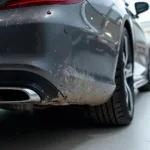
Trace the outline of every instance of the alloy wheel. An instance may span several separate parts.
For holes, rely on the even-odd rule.
[[[123,59],[124,69],[123,67],[124,78],[125,94],[126,104],[128,108],[129,114],[132,115],[134,107],[133,104],[134,106],[133,101],[133,68],[131,56],[130,51],[128,38],[125,34],[124,39],[124,44],[123,55]]]

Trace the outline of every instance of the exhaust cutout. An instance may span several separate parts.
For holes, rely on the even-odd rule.
[[[0,90],[0,104],[10,104],[25,103],[39,103],[41,100],[40,96],[34,91],[30,89],[25,88],[21,88],[5,87],[1,87]]]

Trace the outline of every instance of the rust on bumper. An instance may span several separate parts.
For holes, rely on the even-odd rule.
[[[68,67],[64,69],[64,76],[62,76],[62,83],[63,83],[60,89],[61,93],[58,93],[58,97],[50,100],[48,99],[41,102],[41,105],[68,105],[72,104],[85,105],[97,105],[105,103],[110,97],[113,92],[115,88],[115,86],[109,83],[102,83],[97,81],[86,73],[78,73],[75,69],[71,67]]]

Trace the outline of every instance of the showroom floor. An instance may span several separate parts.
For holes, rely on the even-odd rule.
[[[103,127],[94,127],[87,122],[82,119],[78,119],[78,113],[74,114],[74,110],[65,109],[65,111],[59,110],[59,113],[54,111],[49,114],[39,116],[35,115],[12,113],[6,112],[1,110],[0,141],[0,150],[62,150],[150,150],[150,93],[144,93],[142,94],[137,94],[135,104],[135,117],[131,125],[129,126],[117,128]]]

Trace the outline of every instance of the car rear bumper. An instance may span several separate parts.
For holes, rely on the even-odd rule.
[[[112,94],[115,88],[114,75],[115,77],[116,53],[113,48],[99,40],[97,42],[97,33],[94,33],[85,22],[80,14],[82,3],[74,5],[64,6],[53,5],[55,6],[45,6],[25,8],[1,11],[0,16],[0,70],[1,77],[0,82],[0,86],[20,86],[29,87],[35,90],[41,96],[42,100],[41,104],[45,105],[52,104],[64,105],[67,104],[89,104],[94,105],[106,102]],[[99,47],[108,50],[106,51],[98,51]],[[89,8],[91,7],[87,4]]]

